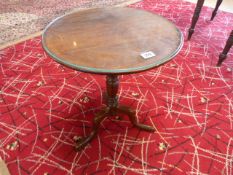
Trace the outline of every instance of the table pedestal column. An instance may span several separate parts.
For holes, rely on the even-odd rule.
[[[101,123],[106,117],[109,117],[117,115],[117,113],[126,114],[129,118],[132,124],[139,129],[151,132],[154,132],[155,130],[153,127],[139,123],[138,122],[136,116],[136,112],[130,108],[126,106],[124,106],[118,105],[118,98],[117,94],[119,86],[119,82],[118,77],[117,75],[107,75],[106,81],[107,93],[107,106],[102,109],[99,113],[97,113],[93,121],[93,127],[92,131],[89,136],[82,138],[78,139],[77,142],[76,146],[76,150],[80,151],[81,150],[92,140],[97,136],[97,133]]]

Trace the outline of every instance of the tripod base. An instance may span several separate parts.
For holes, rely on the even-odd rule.
[[[139,129],[150,132],[154,132],[155,130],[153,127],[139,123],[138,122],[136,116],[136,112],[126,106],[119,106],[115,108],[107,107],[105,107],[98,113],[96,115],[93,122],[93,129],[91,133],[87,137],[81,138],[76,141],[76,150],[79,151],[81,150],[97,136],[97,133],[102,121],[106,118],[113,115],[114,114],[119,113],[126,114],[129,118],[134,127],[136,127]]]

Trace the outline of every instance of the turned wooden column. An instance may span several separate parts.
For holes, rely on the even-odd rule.
[[[193,32],[194,34],[194,29],[197,22],[202,8],[204,3],[204,0],[198,0],[194,13],[194,14],[192,18],[191,27],[190,26],[188,33],[189,31],[188,36],[188,40],[190,40],[192,36]]]
[[[233,44],[233,30],[232,30],[228,39],[224,48],[222,52],[219,56],[219,60],[218,61],[217,66],[221,66],[222,62],[226,59],[227,55],[227,54],[232,46]]]
[[[219,7],[221,4],[223,0],[217,0],[217,1],[214,11],[212,13],[211,19],[210,20],[212,21],[216,15]]]
[[[117,94],[119,86],[119,80],[117,75],[107,75],[106,79],[106,83],[107,99],[107,105],[110,109],[110,114],[113,115],[115,114],[116,110],[116,109],[118,106],[118,98]]]

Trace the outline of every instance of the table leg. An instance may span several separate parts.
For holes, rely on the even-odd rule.
[[[92,131],[88,136],[83,138],[79,138],[76,142],[76,150],[79,151],[81,150],[90,142],[97,136],[97,133],[102,121],[107,117],[109,112],[109,108],[106,107],[105,109],[100,112],[96,114],[96,116],[93,121],[93,127]]]
[[[134,126],[142,130],[149,131],[149,132],[153,132],[156,130],[152,127],[144,124],[138,123],[136,116],[136,112],[129,108],[130,107],[124,106],[119,106],[117,111],[125,114],[129,117],[130,120],[133,125]]]
[[[155,130],[153,127],[138,123],[135,111],[132,110],[128,107],[124,106],[118,106],[118,98],[117,94],[119,86],[119,82],[118,77],[117,75],[107,75],[106,81],[107,91],[107,107],[105,107],[98,113],[94,119],[93,124],[92,132],[87,137],[78,139],[77,141],[76,150],[79,151],[81,150],[90,142],[97,136],[97,133],[102,121],[107,117],[116,115],[118,112],[121,113],[128,115],[128,116],[130,120],[133,125],[134,126],[140,129],[147,131],[154,132]]]
[[[223,0],[217,0],[217,1],[214,11],[212,13],[211,19],[210,20],[212,21],[216,15],[219,7],[221,4]]]
[[[197,2],[193,17],[192,18],[191,27],[189,28],[188,35],[188,40],[190,40],[192,36],[193,32],[194,34],[194,29],[197,22],[202,8],[204,3],[204,0],[198,0],[198,2]]]
[[[228,39],[224,48],[222,52],[219,56],[219,60],[218,61],[217,66],[221,66],[222,62],[226,59],[227,55],[227,54],[232,46],[233,44],[233,30],[232,30]]]

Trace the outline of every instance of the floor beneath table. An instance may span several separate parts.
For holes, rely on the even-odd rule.
[[[0,51],[0,111],[0,156],[6,163],[11,175],[57,175],[88,174],[104,175],[108,174],[145,175],[182,175],[186,174],[231,175],[233,171],[232,161],[233,155],[233,60],[233,48],[229,53],[228,58],[220,68],[215,67],[219,53],[224,46],[233,24],[233,14],[221,11],[217,15],[214,21],[208,20],[213,9],[204,7],[191,41],[186,41],[187,33],[194,10],[194,4],[180,0],[145,0],[130,6],[162,15],[175,23],[183,33],[185,38],[184,46],[179,54],[170,62],[152,70],[138,74],[121,76],[120,97],[120,103],[136,109],[139,120],[156,128],[156,133],[141,132],[133,128],[126,117],[119,121],[114,118],[106,119],[102,124],[97,138],[81,152],[74,152],[74,137],[81,135],[87,135],[90,131],[94,112],[98,111],[103,103],[102,98],[105,87],[105,81],[104,77],[74,71],[60,65],[47,56],[41,46],[41,37],[34,38]]]

